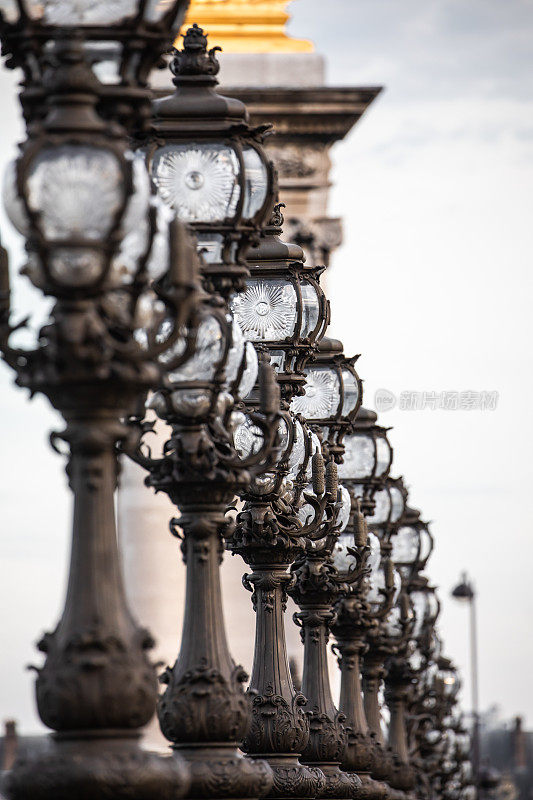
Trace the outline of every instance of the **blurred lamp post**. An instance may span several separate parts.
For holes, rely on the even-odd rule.
[[[472,714],[473,721],[472,736],[472,765],[477,797],[479,797],[480,738],[479,702],[478,689],[478,668],[476,598],[474,588],[466,573],[462,573],[461,582],[452,590],[452,596],[458,600],[468,603],[470,607],[470,646],[471,668]]]

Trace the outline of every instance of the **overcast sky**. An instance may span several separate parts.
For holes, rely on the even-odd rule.
[[[437,544],[429,569],[445,600],[441,626],[447,651],[466,672],[465,705],[469,706],[466,610],[449,600],[449,591],[463,568],[472,572],[479,595],[481,707],[499,703],[504,718],[523,713],[533,725],[533,693],[530,680],[533,648],[531,635],[533,542],[531,368],[532,313],[531,256],[533,249],[533,1],[521,0],[332,0],[325,7],[323,0],[299,0],[292,6],[294,36],[310,38],[327,58],[329,83],[387,87],[344,143],[335,147],[331,214],[344,217],[345,244],[337,253],[328,281],[333,313],[332,332],[344,340],[348,352],[362,352],[358,370],[365,381],[366,404],[372,406],[375,391],[385,388],[399,398],[402,392],[499,392],[497,410],[392,410],[382,415],[383,424],[394,425],[395,463],[411,488],[411,500],[432,521]],[[26,664],[40,660],[32,646],[43,630],[53,628],[62,605],[68,553],[70,504],[61,460],[47,445],[48,430],[60,423],[41,398],[27,404],[6,367],[0,365],[0,411],[3,422],[0,500],[2,520],[0,589],[4,620],[0,669],[0,717],[16,717],[27,732],[39,726],[33,707],[33,677],[23,671]],[[2,69],[0,82],[3,116],[0,124],[1,168],[21,137],[13,76]],[[0,213],[0,229],[17,267],[22,261],[20,245]],[[22,312],[37,301],[22,280],[16,286],[16,305]]]

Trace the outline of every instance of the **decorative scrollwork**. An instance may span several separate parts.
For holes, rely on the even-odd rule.
[[[219,671],[206,664],[201,664],[197,667],[176,678],[174,670],[167,668],[159,680],[168,686],[158,702],[158,715],[162,732],[171,742],[230,742],[241,741],[245,736],[249,723],[249,711],[248,702],[242,690],[242,683],[248,679],[242,667],[236,665],[228,681]]]

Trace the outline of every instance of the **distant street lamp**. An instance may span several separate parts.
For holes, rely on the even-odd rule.
[[[480,730],[479,707],[478,680],[477,624],[475,593],[473,585],[465,573],[463,573],[460,581],[450,594],[459,601],[468,603],[470,607],[470,646],[472,701],[472,717],[473,721],[472,732],[472,765],[476,797],[479,798],[480,756]]]

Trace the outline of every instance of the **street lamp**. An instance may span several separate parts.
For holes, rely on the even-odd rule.
[[[274,785],[268,797],[314,797],[325,792],[326,780],[319,767],[305,766],[298,760],[309,744],[310,726],[306,696],[294,689],[287,658],[284,619],[288,585],[293,580],[287,568],[304,554],[308,539],[315,541],[323,537],[331,527],[339,504],[333,463],[325,466],[318,437],[310,432],[304,420],[288,410],[292,399],[305,381],[303,370],[316,348],[315,342],[329,322],[329,309],[318,281],[322,269],[305,266],[302,248],[281,241],[283,218],[278,204],[258,246],[249,250],[247,256],[251,277],[244,292],[234,296],[231,303],[233,314],[244,335],[262,351],[266,350],[275,368],[282,395],[283,419],[280,458],[271,470],[257,478],[241,496],[244,504],[230,543],[232,551],[240,555],[253,570],[242,581],[250,589],[256,617],[256,631],[253,667],[248,691],[252,702],[252,724],[242,748],[253,758],[266,757],[274,775]],[[244,410],[255,407],[257,400],[253,392],[244,404]],[[240,427],[250,429],[244,421]]]
[[[346,481],[360,499],[361,509],[365,515],[372,512],[374,508],[374,494],[381,487],[388,475],[392,462],[393,452],[387,436],[388,429],[377,424],[377,414],[371,410],[360,407],[353,422],[352,429],[344,436],[344,446],[343,463],[339,465],[339,478]]]
[[[302,391],[305,380],[304,369],[322,337],[329,322],[329,306],[319,282],[323,267],[306,266],[303,251],[299,246],[281,240],[283,221],[282,204],[277,204],[258,246],[248,249],[246,256],[250,275],[244,291],[233,296],[230,307],[246,339],[267,348],[270,355],[270,361],[276,370],[283,400],[290,401],[294,395]]]
[[[176,88],[175,94],[154,100],[151,129],[146,135],[140,134],[137,143],[144,153],[149,171],[160,197],[179,219],[187,223],[194,229],[203,258],[202,270],[206,287],[228,296],[232,291],[244,289],[248,270],[245,259],[247,250],[269,218],[274,200],[274,170],[261,144],[265,128],[252,128],[248,123],[247,108],[240,101],[220,95],[215,90],[219,68],[215,52],[220,48],[207,49],[207,38],[202,29],[193,24],[184,37],[182,50],[174,49],[171,67]]]
[[[95,111],[100,85],[84,60],[82,43],[74,36],[55,42],[43,84],[48,92],[48,114],[23,146],[15,168],[15,190],[7,194],[8,214],[25,237],[30,263],[26,274],[54,303],[49,322],[40,330],[37,345],[29,351],[10,346],[10,336],[20,326],[9,324],[9,285],[6,259],[2,259],[0,343],[5,361],[15,370],[19,385],[46,395],[65,420],[65,430],[51,435],[52,447],[68,451],[68,477],[74,500],[70,573],[64,611],[54,632],[45,634],[37,646],[46,656],[43,667],[37,667],[36,696],[40,719],[55,732],[47,752],[34,752],[19,760],[8,777],[7,792],[12,800],[30,797],[43,800],[65,797],[172,798],[185,792],[189,774],[180,759],[171,763],[139,748],[139,732],[154,714],[157,692],[156,674],[146,652],[154,645],[150,634],[136,624],[127,606],[121,576],[113,505],[118,472],[116,447],[130,435],[123,420],[159,378],[157,356],[174,342],[174,333],[160,327],[165,316],[174,319],[176,330],[187,318],[196,301],[194,269],[181,223],[171,225],[170,268],[151,288],[147,266],[152,240],[150,193],[142,166],[135,162],[120,129],[111,130]],[[129,259],[124,258],[124,240],[136,225],[147,234],[142,247]],[[158,307],[145,316],[141,306],[155,297]]]
[[[463,573],[460,581],[451,592],[452,597],[470,606],[470,648],[471,670],[472,702],[472,766],[477,796],[479,798],[480,764],[480,728],[479,705],[478,672],[477,629],[476,596],[474,587],[467,574]]]

